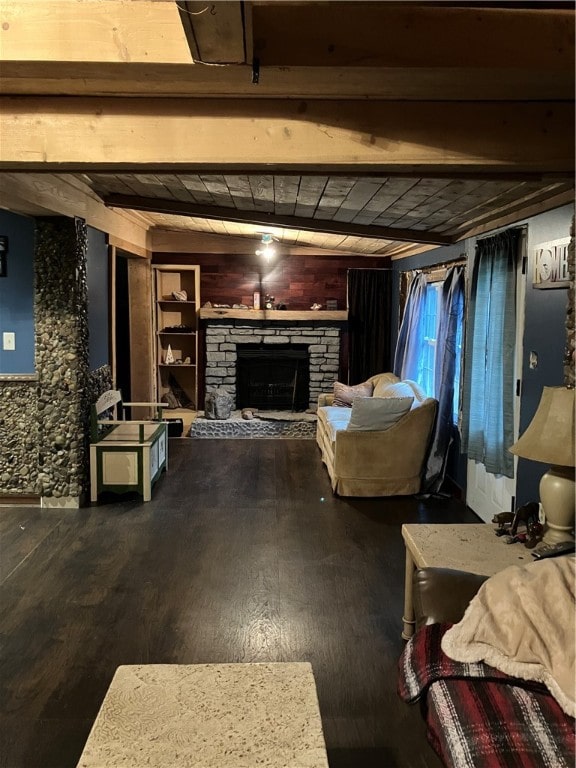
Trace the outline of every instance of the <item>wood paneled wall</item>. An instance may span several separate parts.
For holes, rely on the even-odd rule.
[[[254,291],[260,291],[262,299],[266,293],[275,297],[276,303],[283,303],[291,310],[308,310],[316,301],[325,308],[327,299],[337,299],[339,309],[346,309],[347,269],[352,268],[381,268],[390,265],[389,259],[348,256],[286,256],[278,255],[268,264],[255,255],[204,254],[175,254],[163,253],[154,255],[152,263],[200,264],[201,285],[200,289],[201,303],[242,304],[252,306]]]

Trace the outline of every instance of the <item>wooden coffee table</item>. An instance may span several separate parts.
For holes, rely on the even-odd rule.
[[[533,561],[530,551],[520,543],[508,545],[503,539],[496,536],[494,527],[488,524],[404,524],[401,529],[406,549],[405,594],[402,638],[408,639],[413,635],[415,624],[413,604],[413,575],[416,568],[438,567],[462,570],[486,576],[491,576],[511,565],[520,565]]]
[[[328,768],[328,764],[315,684],[310,663],[253,663],[181,665],[159,664],[118,667],[76,768],[220,768],[253,768],[258,765],[273,768]]]

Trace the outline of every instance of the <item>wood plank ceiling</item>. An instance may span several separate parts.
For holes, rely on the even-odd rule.
[[[0,169],[12,174],[50,172],[75,189],[85,189],[113,211],[125,210],[153,232],[204,233],[254,239],[266,231],[286,244],[336,252],[397,257],[481,233],[574,200],[574,3],[220,2],[91,1],[53,0],[51,6],[4,0],[0,22],[0,82],[5,120],[0,147]],[[59,128],[76,132],[75,153],[63,131],[59,142],[49,137]],[[23,126],[39,126],[40,138],[23,141]],[[114,129],[121,138],[123,150],[114,146]],[[88,157],[77,160],[84,146]],[[121,103],[126,119],[116,113]],[[0,205],[10,204],[5,192]]]

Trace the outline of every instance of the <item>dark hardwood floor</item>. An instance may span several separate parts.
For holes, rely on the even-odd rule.
[[[172,440],[169,471],[157,484],[151,502],[144,504],[135,497],[102,497],[99,505],[79,510],[43,510],[20,506],[0,508],[1,549],[0,656],[0,767],[5,768],[74,768],[115,670],[120,664],[282,661],[311,661],[314,671],[331,768],[438,768],[440,763],[427,743],[418,708],[404,705],[396,695],[396,663],[404,645],[400,637],[403,600],[404,551],[400,530],[402,522],[479,522],[460,502],[408,498],[362,499],[334,498],[314,440]]]

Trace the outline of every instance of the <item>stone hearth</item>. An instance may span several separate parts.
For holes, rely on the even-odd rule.
[[[243,344],[282,345],[304,345],[308,346],[309,362],[309,407],[316,406],[320,392],[332,391],[333,383],[338,378],[340,347],[340,323],[327,321],[288,322],[233,319],[227,319],[222,321],[210,320],[206,326],[206,370],[205,374],[206,390],[210,391],[217,388],[224,389],[236,399],[237,378],[236,373],[238,346]]]

